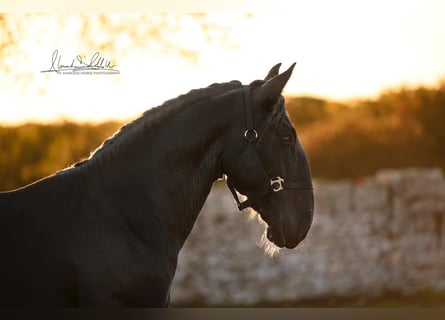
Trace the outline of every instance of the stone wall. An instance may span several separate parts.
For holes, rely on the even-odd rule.
[[[314,181],[315,195],[315,207],[314,222],[307,238],[294,250],[283,249],[276,258],[269,258],[257,244],[265,228],[257,220],[237,211],[230,193],[224,184],[215,185],[179,257],[178,266],[171,293],[172,305],[202,304],[211,305],[232,305],[287,301],[331,295],[377,295],[386,291],[395,291],[406,293],[427,289],[445,290],[445,182],[441,169],[406,169],[402,170],[384,170],[361,181]]]

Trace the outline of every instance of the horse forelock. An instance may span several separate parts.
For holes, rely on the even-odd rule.
[[[266,119],[266,126],[276,125],[285,121],[288,119],[288,114],[284,103],[284,99],[285,98],[281,97],[276,102],[271,112]],[[260,87],[265,83],[268,82],[265,80],[255,80],[249,85],[253,91]]]
[[[276,125],[284,122],[289,121],[289,116],[286,108],[285,107],[285,102],[283,97],[280,97],[273,109],[272,113],[271,114],[268,119],[268,122],[273,125]]]

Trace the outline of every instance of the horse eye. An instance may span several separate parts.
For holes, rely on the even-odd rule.
[[[282,136],[281,139],[282,142],[287,144],[292,142],[293,140],[293,136],[291,135],[284,135],[286,136]]]

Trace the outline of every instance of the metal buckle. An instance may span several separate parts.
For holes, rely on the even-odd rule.
[[[284,179],[278,176],[276,179],[270,179],[270,185],[272,186],[272,190],[275,192],[280,192],[278,191],[284,190],[284,188],[282,184],[284,183]],[[274,186],[275,185],[277,186]]]
[[[244,135],[245,139],[249,142],[253,142],[258,138],[258,134],[256,130],[254,129],[247,129],[244,133]]]

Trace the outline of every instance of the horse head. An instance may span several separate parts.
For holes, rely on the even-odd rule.
[[[243,97],[241,105],[244,110],[244,121],[240,121],[231,138],[231,148],[227,148],[224,155],[223,170],[227,178],[227,183],[237,202],[240,210],[250,207],[256,211],[267,225],[265,236],[278,247],[294,248],[305,238],[312,223],[314,207],[314,198],[309,164],[303,148],[298,138],[296,131],[289,118],[285,106],[285,101],[281,94],[284,87],[290,77],[295,64],[279,75],[279,64],[271,69],[264,80],[258,80],[243,88]],[[248,199],[242,203],[238,197],[238,193],[245,195]]]

